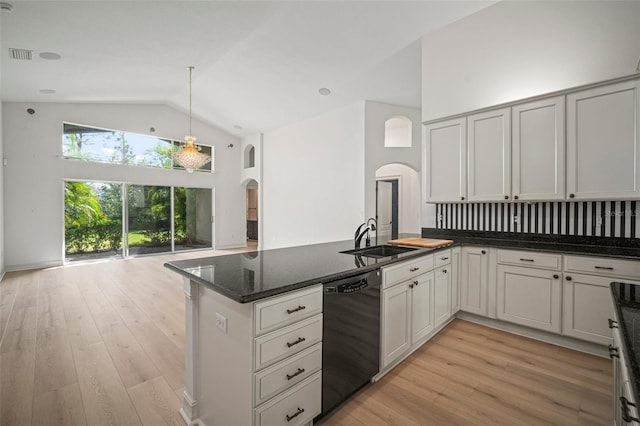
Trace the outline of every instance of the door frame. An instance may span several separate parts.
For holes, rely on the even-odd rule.
[[[398,234],[400,234],[403,225],[402,220],[402,187],[403,189],[402,175],[380,175],[376,177],[376,193],[375,204],[376,208],[375,212],[376,224],[378,219],[378,181],[397,181],[398,188],[397,191],[398,192],[397,197],[398,197],[397,204],[397,224]],[[392,230],[392,236],[393,234],[393,228]],[[393,211],[392,214],[393,217]]]

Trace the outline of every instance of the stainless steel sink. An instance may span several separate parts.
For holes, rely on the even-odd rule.
[[[358,249],[343,251],[339,253],[342,253],[367,257],[377,258],[381,258],[394,256],[399,254],[415,250],[418,248],[400,246],[386,245],[379,245],[377,246],[369,247]]]

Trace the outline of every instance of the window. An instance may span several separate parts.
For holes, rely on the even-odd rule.
[[[181,141],[172,140],[126,132],[96,128],[69,123],[63,123],[62,151],[65,158],[79,160],[171,169],[184,169],[180,166],[173,163],[172,153],[180,149]],[[212,160],[197,171],[213,171],[214,152],[212,146],[199,145],[203,153],[210,155]]]

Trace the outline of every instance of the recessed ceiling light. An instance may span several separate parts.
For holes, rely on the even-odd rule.
[[[45,94],[52,94],[56,93],[56,90],[50,89],[42,89],[38,92]]]
[[[331,93],[330,89],[326,88],[323,87],[318,90],[318,92],[320,95],[327,96],[331,94]]]
[[[234,128],[238,130],[242,130],[244,128],[240,125],[237,124],[233,126]]]
[[[52,52],[43,52],[39,54],[40,57],[46,60],[57,60],[61,59],[61,56],[59,54]]]
[[[9,3],[5,2],[0,2],[0,10],[3,12],[11,12],[13,9],[13,5]]]

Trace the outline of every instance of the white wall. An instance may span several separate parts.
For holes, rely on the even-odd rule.
[[[400,187],[399,190],[399,198],[400,212],[398,233],[420,233],[420,204],[421,196],[419,175],[416,171],[404,165],[398,164],[389,164],[381,167],[376,171],[376,179],[394,178],[398,178]]]
[[[422,119],[426,121],[502,103],[631,74],[635,72],[640,53],[640,1],[503,1],[427,35],[422,40]]]
[[[307,120],[265,133],[263,140],[263,170],[262,194],[264,199],[262,212],[263,230],[263,248],[272,248],[351,239],[356,228],[364,219],[364,102],[359,102]]]
[[[43,103],[39,104],[3,103],[3,128],[4,156],[8,162],[4,170],[5,194],[5,258],[7,270],[21,269],[60,264],[63,259],[63,180],[68,179],[125,182],[152,185],[170,185],[190,187],[215,188],[215,248],[245,245],[243,224],[244,194],[240,184],[239,155],[239,139],[194,119],[193,133],[201,143],[214,145],[216,172],[212,174],[200,173],[189,174],[183,171],[94,163],[62,159],[62,122],[66,121],[93,126],[146,134],[154,127],[156,136],[181,140],[186,134],[189,116],[163,105],[69,104]],[[26,111],[27,107],[35,109],[35,115],[29,115]],[[235,148],[226,148],[232,142]]]
[[[365,206],[366,218],[375,217],[376,207],[376,197],[375,190],[376,170],[386,164],[396,163],[403,164],[410,167],[420,174],[421,167],[421,131],[420,110],[376,102],[369,101],[365,102],[365,142],[366,146],[365,161]],[[384,147],[385,121],[396,116],[404,116],[412,121],[412,147]],[[419,201],[416,205],[416,214],[419,214]],[[399,231],[402,232],[419,232],[419,228],[414,231]]]

